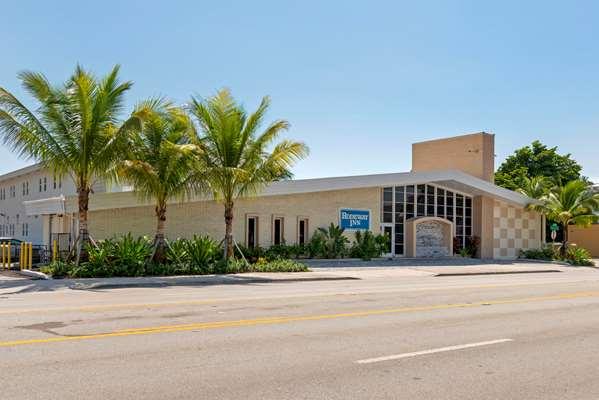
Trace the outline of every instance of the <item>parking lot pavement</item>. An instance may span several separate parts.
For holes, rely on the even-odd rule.
[[[27,280],[28,278],[21,275],[14,271],[4,270],[5,269],[0,269],[0,285],[1,287],[2,281]]]

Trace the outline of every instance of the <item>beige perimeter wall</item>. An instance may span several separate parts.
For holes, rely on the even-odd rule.
[[[578,246],[586,249],[590,252],[593,257],[599,257],[599,224],[595,224],[588,228],[584,228],[573,226],[569,226],[569,239],[570,243],[574,243]]]
[[[332,223],[339,224],[339,208],[371,209],[371,229],[378,234],[380,227],[380,188],[368,188],[347,190],[276,196],[268,196],[252,199],[244,199],[237,201],[234,215],[234,236],[238,243],[245,244],[245,224],[247,215],[258,216],[258,238],[260,245],[266,247],[272,245],[272,220],[275,216],[284,218],[284,237],[287,244],[297,243],[297,222],[299,218],[309,218],[309,238],[317,227],[323,227]],[[224,238],[224,210],[222,205],[213,201],[198,201],[179,204],[169,204],[167,211],[167,237],[171,239],[179,237],[190,237],[196,234],[207,234],[218,240]],[[101,239],[130,232],[135,235],[154,235],[156,225],[153,206],[139,206],[137,207],[115,208],[102,210],[90,211],[89,219],[91,235],[96,239]],[[353,233],[347,232],[348,237],[353,240]]]
[[[540,214],[507,204],[496,200],[494,203],[493,242],[493,258],[502,259],[512,259],[518,257],[520,250],[540,248],[542,245],[542,218]]]

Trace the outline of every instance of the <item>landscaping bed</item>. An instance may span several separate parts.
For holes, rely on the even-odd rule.
[[[108,239],[86,248],[90,259],[77,265],[73,262],[65,261],[56,261],[47,266],[40,268],[41,272],[50,275],[55,278],[67,277],[72,278],[95,278],[120,277],[197,275],[230,274],[253,272],[305,272],[309,271],[307,266],[297,261],[283,258],[274,258],[270,259],[262,257],[257,259],[235,258],[224,260],[222,247],[212,239],[206,236],[195,236],[191,239],[179,239],[169,243],[166,258],[162,263],[152,262],[153,247],[151,240],[146,237],[135,238],[131,235],[126,235],[120,238]]]

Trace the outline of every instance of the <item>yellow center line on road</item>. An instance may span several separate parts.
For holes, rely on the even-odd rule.
[[[176,325],[171,325],[128,329],[96,334],[17,340],[0,342],[0,347],[12,347],[26,345],[75,341],[128,336],[199,330],[279,324],[295,322],[327,320],[346,318],[354,318],[370,316],[441,310],[460,308],[472,308],[490,305],[498,305],[574,299],[580,298],[599,297],[599,291],[587,292],[565,293],[556,295],[510,299],[482,301],[469,303],[443,304],[360,311],[331,314],[292,316],[269,317],[253,319],[205,322]]]
[[[564,284],[564,282],[546,282],[541,283],[519,282],[509,282],[511,283],[468,285],[470,286],[449,285],[445,284],[436,286],[434,285],[415,288],[387,289],[371,291],[331,292],[299,294],[295,295],[240,297],[215,298],[211,299],[171,301],[156,303],[121,303],[98,305],[81,306],[59,307],[45,307],[14,309],[0,310],[0,315],[10,315],[55,312],[88,312],[105,311],[125,309],[156,308],[164,308],[180,306],[188,306],[222,303],[240,302],[279,299],[314,298],[381,294],[404,293],[427,291],[442,291],[446,290],[459,291],[478,289],[489,289],[505,287],[534,286],[541,286],[546,287],[554,283]],[[566,283],[577,283],[575,282],[565,282]]]

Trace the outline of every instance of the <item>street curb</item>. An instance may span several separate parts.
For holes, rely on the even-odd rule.
[[[360,280],[360,278],[343,276],[339,277],[332,276],[328,277],[289,278],[283,278],[277,279],[262,277],[230,277],[186,279],[150,280],[143,282],[93,282],[88,284],[81,282],[74,282],[70,289],[79,290],[113,289],[142,287],[145,288],[154,288],[174,286],[196,285],[200,286],[223,285],[269,283],[311,282],[322,281],[331,281]]]
[[[33,278],[44,280],[48,280],[52,279],[51,277],[43,273],[38,271],[26,270],[17,270],[19,271],[15,271],[20,275],[28,277]]]
[[[549,269],[545,270],[533,270],[511,271],[500,271],[478,272],[465,272],[445,273],[441,273],[435,274],[435,277],[440,277],[463,276],[467,276],[474,275],[472,276],[491,275],[497,275],[520,274],[548,273],[559,273],[564,271],[553,269]]]
[[[572,267],[573,265],[569,263],[563,261],[553,260],[543,260],[535,259],[519,258],[516,260],[522,260],[526,262],[532,263],[543,264],[552,264],[556,265]]]

